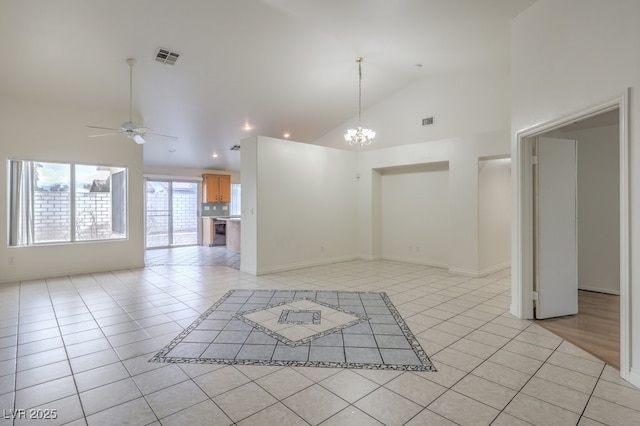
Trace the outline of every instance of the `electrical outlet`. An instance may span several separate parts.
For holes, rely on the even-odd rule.
[[[9,265],[13,265],[14,263],[14,257],[9,257],[8,259],[8,263]]]

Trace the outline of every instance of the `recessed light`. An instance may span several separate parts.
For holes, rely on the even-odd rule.
[[[214,152],[212,155],[213,158],[217,158],[218,156],[218,154]]]
[[[252,130],[253,128],[254,127],[249,124],[250,123],[245,123],[244,127],[243,125],[243,130],[248,131]]]
[[[168,150],[170,153],[176,152],[176,149],[174,148],[172,148]]]
[[[287,139],[290,137],[290,134],[288,133],[284,133],[283,136],[286,140]]]
[[[415,64],[415,67],[418,68],[422,68],[423,66],[423,64],[419,63]]]

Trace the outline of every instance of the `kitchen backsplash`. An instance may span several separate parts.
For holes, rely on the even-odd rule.
[[[202,217],[230,216],[230,207],[229,203],[202,203],[202,207],[201,211]]]

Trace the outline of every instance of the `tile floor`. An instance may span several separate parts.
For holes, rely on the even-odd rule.
[[[143,269],[58,278],[0,285],[0,406],[3,410],[0,425],[22,424],[249,425],[427,425],[524,425],[529,424],[554,425],[640,424],[640,391],[619,379],[616,370],[532,323],[509,316],[509,274],[508,270],[478,280],[452,275],[441,269],[383,261],[376,262],[354,261],[258,277],[224,266],[151,266]],[[147,361],[229,290],[237,289],[300,289],[386,292],[438,369],[438,373],[330,368],[158,363]],[[23,417],[51,417],[55,420],[19,419]]]
[[[227,266],[240,270],[240,254],[227,251],[225,246],[216,246],[212,247],[202,246],[184,246],[186,247],[165,248],[145,250],[145,264],[148,266],[167,266],[171,265],[194,266]]]

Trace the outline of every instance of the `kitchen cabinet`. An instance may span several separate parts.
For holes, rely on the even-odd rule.
[[[231,175],[225,175],[203,174],[203,201],[206,203],[231,203]]]

